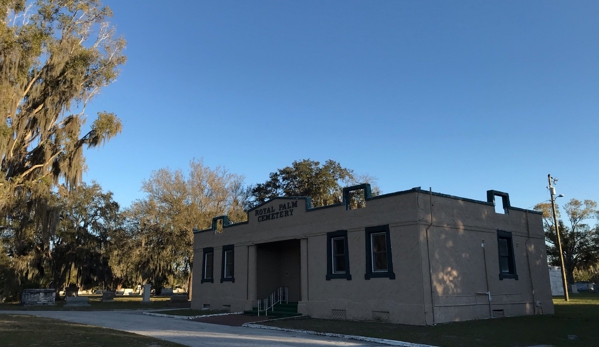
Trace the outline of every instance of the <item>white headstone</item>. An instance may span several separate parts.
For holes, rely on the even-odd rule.
[[[555,266],[549,266],[549,272],[551,288],[552,296],[562,296],[564,295],[562,279],[561,267]]]
[[[144,284],[143,289],[143,298],[142,302],[147,303],[151,302],[150,301],[150,298],[151,284]]]

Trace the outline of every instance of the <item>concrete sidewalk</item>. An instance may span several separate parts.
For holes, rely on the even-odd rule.
[[[139,311],[0,311],[0,314],[8,314],[31,315],[109,328],[152,337],[194,347],[220,347],[227,346],[238,347],[285,346],[297,347],[364,346],[381,346],[375,343],[343,340],[343,339],[287,332],[220,325],[144,315],[140,309]]]

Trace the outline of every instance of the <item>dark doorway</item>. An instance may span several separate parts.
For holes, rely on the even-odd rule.
[[[294,302],[300,301],[300,266],[301,262],[300,247],[300,240],[288,240],[276,242],[268,243],[257,245],[257,271],[258,299],[266,298],[279,287],[289,287],[289,301]]]

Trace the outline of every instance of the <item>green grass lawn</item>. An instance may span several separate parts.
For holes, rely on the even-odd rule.
[[[26,347],[30,346],[59,347],[103,347],[116,346],[139,347],[182,347],[183,345],[125,332],[80,324],[64,322],[59,320],[21,315],[0,315],[0,346],[7,347]]]
[[[265,324],[288,328],[374,337],[446,347],[476,346],[485,347],[519,347],[541,345],[576,347],[599,346],[599,294],[573,294],[569,303],[560,298],[554,300],[556,314],[552,315],[513,317],[443,324],[432,326],[412,326],[381,323],[308,319],[274,321]],[[178,345],[122,332],[48,319],[17,315],[0,315],[0,346],[38,346],[40,336],[44,336],[44,346],[84,346],[88,347],[125,345],[130,346],[178,346]],[[63,308],[61,303],[54,307],[25,307],[15,304],[0,304],[1,310],[73,310],[157,309],[168,307],[169,297],[153,297],[148,305],[141,303],[142,297],[117,297],[113,303],[101,303],[101,295],[90,297],[91,306],[84,308]],[[160,313],[192,316],[204,314],[221,313],[217,311],[205,311],[185,309],[164,311]],[[577,335],[576,340],[569,340],[567,335]]]
[[[546,344],[546,345],[576,347],[599,346],[599,294],[591,293],[572,295],[570,302],[566,303],[563,299],[554,299],[555,315],[545,315],[502,318],[443,324],[432,326],[414,326],[367,322],[341,321],[313,319],[284,320],[265,323],[269,325],[287,328],[355,335],[374,337],[446,347],[476,346],[485,347],[519,347]],[[569,340],[567,335],[577,335],[576,340]]]
[[[21,310],[25,311],[46,310],[108,310],[131,309],[144,309],[148,310],[166,308],[170,307],[170,297],[151,297],[151,303],[142,303],[142,296],[116,296],[114,302],[101,302],[102,295],[88,295],[91,306],[87,307],[63,307],[65,303],[64,300],[57,302],[56,306],[22,306],[17,303],[0,303],[0,310]]]

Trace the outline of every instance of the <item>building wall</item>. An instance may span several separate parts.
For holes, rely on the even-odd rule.
[[[396,278],[373,278],[366,280],[364,276],[366,269],[365,232],[364,228],[355,228],[348,231],[348,242],[352,280],[340,279],[326,280],[326,248],[326,235],[309,238],[309,300],[306,313],[314,317],[327,318],[339,318],[340,311],[345,311],[345,318],[355,320],[379,320],[407,324],[425,324],[422,272],[419,247],[418,228],[415,224],[396,224],[390,224],[393,268]]]
[[[203,259],[202,250],[194,253],[194,263],[192,307],[194,309],[201,309],[208,305],[211,310],[230,309],[233,311],[242,311],[247,300],[247,265],[242,260],[248,257],[247,247],[240,247],[236,246],[234,250],[235,262],[235,267],[234,282],[221,282],[222,246],[220,247],[214,247],[214,278],[213,283],[206,282],[201,284]]]
[[[428,234],[429,255],[422,257],[430,260],[432,284],[429,288],[434,305],[435,323],[486,318],[492,316],[513,316],[540,313],[554,313],[546,265],[546,253],[541,215],[522,210],[509,209],[507,214],[496,214],[493,206],[467,201],[436,196],[432,195],[424,213],[428,215],[428,224],[424,226],[423,238],[426,240]],[[518,279],[508,278],[500,279],[497,230],[512,232],[515,265]],[[490,292],[492,300],[488,301],[488,292]]]
[[[225,227],[221,234],[208,231],[195,233],[195,257],[192,308],[197,309],[208,303],[212,309],[230,304],[233,311],[249,309],[279,286],[289,285],[292,301],[299,300],[300,311],[313,317],[387,321],[397,323],[422,325],[489,317],[493,312],[507,316],[540,313],[553,313],[541,216],[530,211],[510,209],[508,214],[496,214],[492,204],[415,190],[369,199],[364,209],[348,210],[342,205],[306,210],[305,199],[277,199],[250,211],[248,223]],[[366,278],[366,227],[389,225],[394,278]],[[351,279],[327,279],[327,232],[347,230]],[[512,233],[515,260],[518,279],[499,279],[497,229]],[[222,245],[235,244],[235,283],[220,283]],[[214,247],[214,283],[201,283],[202,251],[203,247]],[[274,212],[281,217],[264,221],[265,216]],[[293,246],[289,243],[273,243],[293,239]],[[487,293],[491,293],[492,301],[490,306]],[[299,276],[303,268],[306,276]]]

